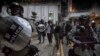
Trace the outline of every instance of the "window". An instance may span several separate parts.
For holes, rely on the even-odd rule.
[[[54,14],[53,13],[49,13],[48,18],[48,20],[53,20],[54,18]]]

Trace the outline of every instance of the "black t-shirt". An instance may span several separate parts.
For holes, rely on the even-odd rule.
[[[65,28],[65,32],[68,33],[72,28],[73,27],[69,24],[66,24]]]
[[[61,27],[60,26],[56,26],[54,31],[56,32],[54,33],[60,33]]]

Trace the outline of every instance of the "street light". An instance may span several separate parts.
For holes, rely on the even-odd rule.
[[[71,5],[69,8],[69,13],[75,12],[75,10]]]
[[[70,13],[75,12],[75,10],[72,3],[72,0],[68,0],[68,12]]]

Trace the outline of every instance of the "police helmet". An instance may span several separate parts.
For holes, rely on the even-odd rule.
[[[80,22],[82,19],[82,21],[85,20],[89,20],[89,16],[87,15],[81,15],[79,18]]]
[[[19,3],[15,2],[14,2],[8,7],[11,9],[15,8],[16,7],[20,8],[18,7],[20,7]]]
[[[21,8],[21,5],[19,3],[15,2],[14,2],[7,6],[7,10],[6,8],[7,13],[11,15],[11,10],[15,8]]]
[[[91,23],[95,23],[94,19],[93,21],[92,19]]]

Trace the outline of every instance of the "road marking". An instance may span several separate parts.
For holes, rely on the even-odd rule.
[[[62,42],[61,45],[61,56],[64,56],[64,48]]]
[[[72,49],[73,49],[74,43],[70,41],[70,44],[68,44],[68,47]]]
[[[58,49],[57,54],[57,56],[60,56],[60,51]]]
[[[60,45],[59,43],[59,47],[57,51],[57,56],[60,56],[61,52],[60,54]]]
[[[62,43],[60,41],[59,48],[57,51],[57,56],[64,56],[64,48]]]

